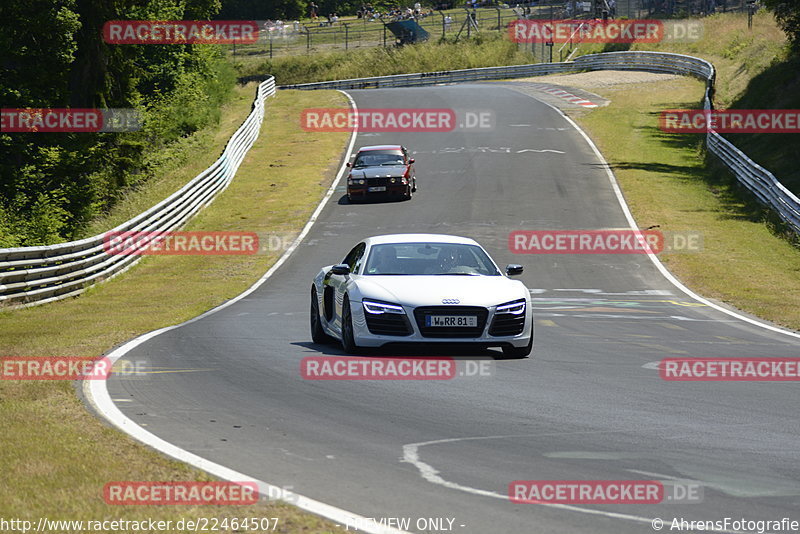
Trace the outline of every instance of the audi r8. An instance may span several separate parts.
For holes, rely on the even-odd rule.
[[[356,354],[366,347],[379,347],[392,343],[469,344],[483,348],[501,347],[505,356],[521,358],[529,355],[533,346],[533,328],[530,294],[524,283],[509,277],[523,272],[522,265],[511,264],[502,272],[484,249],[471,238],[431,234],[397,234],[371,237],[356,244],[339,264],[323,267],[316,276],[311,287],[310,321],[312,338],[315,343],[322,343],[332,338],[341,342],[346,352]]]

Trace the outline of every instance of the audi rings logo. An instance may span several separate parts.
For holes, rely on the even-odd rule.
[[[456,298],[445,298],[447,299],[443,299],[442,302],[444,304],[459,304],[460,302],[460,300]]]

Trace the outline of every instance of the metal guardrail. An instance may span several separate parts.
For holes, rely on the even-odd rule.
[[[319,89],[364,89],[419,86],[498,79],[508,79],[559,73],[592,70],[633,70],[694,76],[706,82],[704,106],[707,110],[713,109],[713,95],[716,72],[712,64],[704,59],[678,54],[642,51],[638,52],[611,52],[582,56],[568,62],[521,65],[407,74],[279,86],[280,89],[314,90]],[[754,162],[716,131],[708,131],[706,147],[730,169],[740,183],[747,187],[761,202],[776,212],[796,233],[800,234],[800,199],[779,182],[774,175]]]
[[[19,307],[50,302],[79,294],[91,285],[119,274],[137,262],[140,257],[135,255],[115,255],[106,253],[103,246],[104,234],[77,241],[48,246],[0,249],[0,305]],[[657,52],[610,52],[583,56],[569,62],[521,65],[397,75],[281,86],[280,89],[362,89],[418,86],[496,79],[504,79],[589,70],[637,70],[695,76],[706,81],[705,110],[713,109],[713,94],[715,70],[711,63],[695,57]],[[180,227],[194,214],[212,201],[216,194],[225,189],[260,132],[266,98],[276,93],[274,78],[270,77],[259,85],[252,112],[232,137],[219,159],[178,191],[152,208],[115,228],[109,232],[144,231],[169,231]],[[707,146],[761,202],[773,209],[795,232],[800,233],[800,199],[785,188],[772,174],[755,163],[731,143],[714,131],[707,133]]]
[[[155,232],[175,230],[187,222],[198,211],[212,202],[215,196],[229,185],[244,157],[259,135],[264,116],[266,99],[276,93],[275,79],[271,77],[259,84],[251,113],[231,137],[220,157],[210,166],[177,191],[151,208],[106,233],[76,241],[45,246],[0,249],[0,306],[22,307],[50,302],[79,294],[95,283],[112,278],[136,263],[142,256],[110,254],[104,250],[104,237],[111,232]]]

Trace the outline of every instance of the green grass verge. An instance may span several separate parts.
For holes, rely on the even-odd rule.
[[[506,38],[495,32],[457,43],[451,42],[444,43],[430,42],[396,48],[379,48],[361,49],[350,52],[343,51],[316,53],[308,55],[279,57],[271,60],[252,60],[237,64],[237,68],[242,76],[268,73],[274,75],[278,84],[282,85],[339,79],[421,72],[531,63],[530,55],[518,49],[517,45]]]
[[[717,71],[715,102],[717,108],[756,109],[800,109],[800,58],[789,56],[786,37],[769,11],[761,10],[754,16],[752,28],[747,27],[747,15],[743,13],[718,14],[701,19],[704,29],[702,38],[696,42],[622,45],[611,46],[595,45],[580,45],[579,55],[607,50],[651,50],[686,54],[703,58],[713,63]],[[796,154],[800,147],[800,137],[796,134],[761,133],[757,134],[724,134],[752,159],[769,170],[789,189],[800,196],[800,167],[796,163]],[[690,107],[698,107],[698,102],[690,101]]]
[[[107,506],[102,499],[102,486],[112,480],[206,480],[204,474],[166,458],[107,426],[87,411],[76,396],[71,383],[0,381],[0,465],[4,478],[0,490],[0,518],[96,519],[115,518],[134,520],[203,517],[280,517],[278,532],[326,533],[335,530],[332,523],[284,504],[266,503],[243,507]],[[0,313],[1,355],[34,356],[96,356],[137,335],[188,319],[241,293],[269,268],[281,251],[267,255],[237,256],[148,256],[124,275],[92,289],[81,297],[29,309]],[[303,108],[318,106],[346,106],[346,99],[338,92],[281,92],[270,102],[261,135],[247,156],[231,186],[189,224],[186,230],[243,231],[297,235],[331,182],[349,134],[312,133],[301,131],[297,118]],[[256,88],[252,84],[222,113],[225,118],[219,131],[208,135],[207,144],[193,166],[161,179],[156,187],[128,200],[123,212],[97,224],[97,228],[106,228],[160,199],[217,157],[225,142],[247,114]]]
[[[666,82],[637,84],[598,89],[597,93],[612,100],[609,106],[576,115],[576,119],[589,133],[612,167],[639,227],[658,225],[662,231],[700,231],[703,236],[703,248],[701,252],[661,254],[662,261],[683,283],[701,295],[712,298],[794,330],[800,330],[800,249],[773,233],[760,219],[749,214],[751,208],[729,182],[727,172],[714,164],[706,165],[700,136],[665,134],[658,129],[658,114],[662,109],[691,107],[703,93],[704,83],[687,78]]]

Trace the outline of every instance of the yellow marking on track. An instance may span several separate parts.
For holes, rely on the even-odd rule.
[[[715,338],[733,343],[740,344],[753,344],[751,342],[737,338],[733,337],[723,336],[714,336]]]
[[[554,321],[546,319],[541,319],[536,321],[537,324],[543,326],[553,327],[557,327],[558,325]]]
[[[646,348],[650,348],[654,349],[659,352],[664,352],[672,354],[687,354],[687,352],[682,350],[676,349],[663,345],[652,343],[643,343],[637,342],[632,344],[641,346]]]

